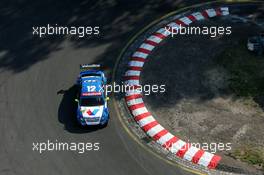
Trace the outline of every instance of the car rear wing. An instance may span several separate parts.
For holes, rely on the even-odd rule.
[[[80,70],[82,71],[94,69],[98,69],[102,67],[101,66],[100,64],[80,64]]]

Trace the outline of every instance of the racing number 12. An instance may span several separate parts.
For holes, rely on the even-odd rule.
[[[87,91],[90,92],[94,92],[96,88],[95,86],[87,86]]]

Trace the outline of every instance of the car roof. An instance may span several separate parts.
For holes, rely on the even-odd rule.
[[[102,87],[103,85],[102,78],[97,76],[86,76],[81,78],[82,85],[81,92],[81,96],[95,96],[102,95]]]

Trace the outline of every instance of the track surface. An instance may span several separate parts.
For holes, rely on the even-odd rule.
[[[41,3],[33,1],[14,3],[2,2],[1,9],[2,24],[0,29],[1,33],[0,56],[0,93],[1,97],[0,104],[0,137],[1,141],[0,148],[0,174],[10,175],[17,174],[50,174],[77,174],[114,174],[190,174],[183,170],[167,164],[144,150],[131,139],[122,128],[117,118],[113,106],[110,101],[111,118],[109,126],[103,129],[81,129],[71,124],[73,92],[72,87],[78,74],[78,64],[98,62],[109,66],[109,75],[120,49],[125,43],[132,31],[136,31],[156,18],[172,10],[177,4],[160,3],[160,8],[155,7],[158,3],[138,4],[131,6],[123,1],[116,4],[86,1],[71,3],[67,1],[60,3],[49,2]],[[97,25],[102,26],[102,34],[100,38],[85,39],[81,40],[62,37],[52,37],[41,39],[31,36],[31,26],[43,25],[49,23],[76,25]],[[32,151],[32,142],[44,142],[48,139],[52,141],[69,142],[100,142],[100,151],[93,151],[82,154],[68,151],[57,151],[40,154]]]

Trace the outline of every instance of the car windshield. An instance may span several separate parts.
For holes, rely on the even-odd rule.
[[[80,106],[99,106],[104,104],[104,101],[102,97],[90,97],[86,98],[82,98],[80,102]]]

